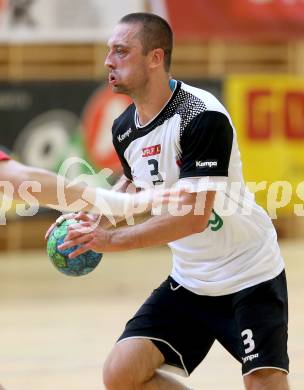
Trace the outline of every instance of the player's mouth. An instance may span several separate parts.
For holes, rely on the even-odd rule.
[[[117,80],[115,76],[115,75],[110,73],[108,77],[108,81],[110,85],[115,85]]]

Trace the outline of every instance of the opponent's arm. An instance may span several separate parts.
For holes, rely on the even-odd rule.
[[[14,199],[24,201],[24,195],[29,194],[42,205],[64,211],[91,211],[95,213],[113,216],[123,216],[130,213],[139,214],[152,207],[153,200],[157,203],[167,202],[174,191],[169,190],[156,192],[151,191],[135,194],[124,193],[97,188],[88,187],[85,183],[79,183],[72,185],[64,178],[46,170],[21,164],[13,160],[9,160],[0,162],[0,180],[8,183],[13,189],[12,195]],[[61,186],[62,191],[58,194],[58,186]],[[124,186],[128,185],[127,181]]]
[[[207,226],[213,206],[215,195],[215,191],[209,191],[205,193],[191,193],[183,195],[183,206],[191,206],[191,211],[182,216],[176,216],[168,214],[164,215],[151,217],[147,222],[134,226],[121,228],[113,230],[105,230],[99,226],[95,230],[90,229],[91,225],[90,222],[84,222],[80,226],[71,227],[70,231],[66,238],[65,242],[59,249],[65,249],[80,244],[81,248],[72,253],[72,257],[76,256],[90,249],[99,252],[104,252],[128,250],[138,248],[160,245],[185,237],[192,234],[202,232]]]
[[[58,202],[58,208],[60,208],[60,199],[57,199],[57,194],[58,176],[52,172],[42,169],[22,164],[14,160],[0,161],[0,176],[1,180],[12,185],[13,191],[12,195],[14,199],[23,201],[25,200],[23,196],[25,191],[31,195],[34,198],[38,200],[39,204],[44,206],[52,203],[54,204]],[[83,191],[85,190],[85,183],[78,184],[68,189],[68,181],[62,178],[62,182],[64,186],[66,200],[68,204],[73,203],[82,198]],[[92,205],[87,204],[88,210]]]
[[[111,189],[111,191],[115,192],[126,193],[128,189],[133,189],[135,193],[136,192],[135,187],[131,188],[133,185],[131,181],[123,175],[122,175],[114,185]],[[99,223],[104,229],[108,229],[114,226],[118,223],[125,220],[125,216],[118,216],[114,217],[115,223],[111,222],[109,218],[106,218],[108,217],[104,215],[100,217],[99,218]],[[81,213],[77,216],[76,214],[75,219],[77,220],[81,220],[85,218],[85,216]]]

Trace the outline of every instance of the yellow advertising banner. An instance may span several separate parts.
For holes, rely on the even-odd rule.
[[[241,152],[244,176],[249,188],[256,193],[256,199],[275,219],[276,215],[292,214],[304,216],[304,188],[304,78],[281,75],[230,76],[225,83],[225,100],[238,134],[238,140]]]

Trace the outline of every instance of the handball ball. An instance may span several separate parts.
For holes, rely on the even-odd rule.
[[[102,258],[102,254],[90,250],[74,258],[70,259],[68,255],[80,246],[76,246],[63,250],[59,250],[58,247],[63,243],[66,236],[68,232],[69,225],[78,223],[73,219],[68,219],[70,220],[65,220],[58,226],[54,228],[49,236],[47,243],[47,253],[51,261],[56,268],[61,272],[67,275],[72,276],[80,276],[88,274],[96,268]]]

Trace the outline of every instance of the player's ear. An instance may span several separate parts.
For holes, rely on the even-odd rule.
[[[164,50],[160,48],[156,48],[156,49],[151,50],[150,54],[149,52],[150,58],[150,67],[152,68],[156,68],[163,65],[164,59]]]

